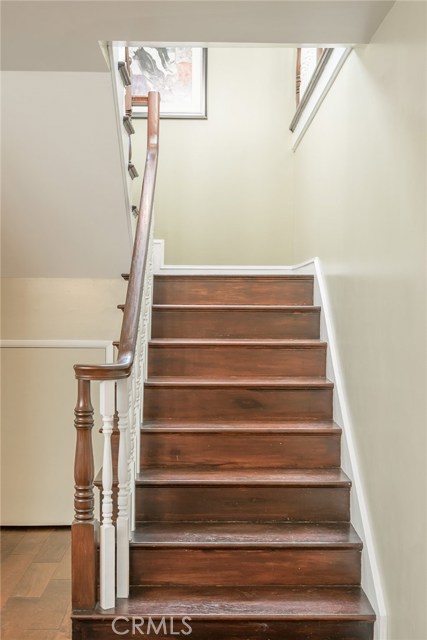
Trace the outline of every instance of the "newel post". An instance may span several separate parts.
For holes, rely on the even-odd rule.
[[[97,599],[96,594],[97,545],[98,524],[94,517],[94,464],[92,444],[92,430],[94,425],[93,412],[90,394],[90,380],[84,380],[78,379],[78,396],[75,411],[76,444],[74,469],[75,485],[74,503],[75,515],[72,527],[72,605],[74,609],[91,609],[95,607]]]

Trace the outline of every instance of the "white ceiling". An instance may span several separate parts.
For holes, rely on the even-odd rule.
[[[107,68],[97,41],[188,42],[207,44],[217,43],[314,44],[348,44],[367,43],[394,3],[386,0],[196,0],[189,1],[175,0],[86,0],[2,1],[2,68],[9,70],[101,71]]]
[[[108,41],[187,42],[215,45],[220,43],[279,44],[355,44],[368,42],[394,3],[383,0],[314,0],[278,1],[260,0],[157,0],[153,1],[129,0],[7,0],[2,2],[1,47],[2,77],[2,275],[8,277],[115,277],[128,270],[130,255],[127,219],[111,78],[99,43]]]

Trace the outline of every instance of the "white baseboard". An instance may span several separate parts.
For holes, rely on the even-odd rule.
[[[362,585],[376,613],[377,619],[374,636],[375,640],[387,640],[387,613],[383,588],[375,548],[374,540],[358,459],[348,401],[346,395],[336,336],[326,280],[318,257],[296,265],[271,267],[263,266],[164,265],[164,240],[154,240],[154,274],[159,275],[292,275],[314,275],[314,304],[321,307],[321,339],[328,342],[327,369],[327,376],[334,384],[334,420],[342,429],[342,468],[352,481],[351,500],[352,523],[363,542],[362,565]]]
[[[265,275],[284,275],[293,273],[297,269],[300,274],[305,273],[310,274],[314,274],[314,267],[311,261],[291,266],[265,266],[224,265],[165,265],[164,260],[164,240],[154,240],[153,251],[153,265],[155,275],[252,275],[256,274]]]
[[[326,280],[322,268],[320,259],[316,256],[313,260],[315,277],[314,304],[321,306],[321,318],[320,337],[328,343],[327,360],[327,376],[334,384],[333,401],[335,422],[342,427],[342,468],[352,481],[351,500],[351,521],[363,542],[362,563],[362,586],[368,597],[377,615],[377,619],[374,636],[375,640],[387,640],[388,636],[387,627],[387,613],[381,577],[378,564],[373,535],[365,493],[361,476],[354,436],[354,430],[350,416],[349,405],[345,390],[344,381],[338,350],[338,346]]]

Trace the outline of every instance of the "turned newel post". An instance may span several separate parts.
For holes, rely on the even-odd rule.
[[[72,601],[74,609],[89,609],[94,607],[97,601],[96,592],[96,577],[97,555],[96,551],[97,535],[97,523],[94,517],[94,465],[92,443],[92,431],[94,424],[90,392],[90,380],[84,380],[78,379],[78,396],[75,411],[76,444],[74,472],[75,484],[74,504],[75,516],[72,527]]]

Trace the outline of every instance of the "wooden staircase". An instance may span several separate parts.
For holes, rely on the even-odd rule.
[[[117,600],[116,609],[73,612],[73,639],[110,639],[120,637],[112,628],[112,621],[119,616],[114,628],[125,637],[148,635],[164,639],[179,635],[202,640],[372,640],[375,615],[360,585],[362,543],[350,522],[350,480],[340,468],[340,427],[333,422],[333,384],[326,379],[326,344],[319,339],[320,308],[313,306],[313,277],[307,276],[155,276],[151,338],[148,356],[148,374],[144,394],[144,419],[141,431],[141,467],[136,490],[136,528],[130,544],[130,598]],[[132,617],[141,626],[132,628]]]

